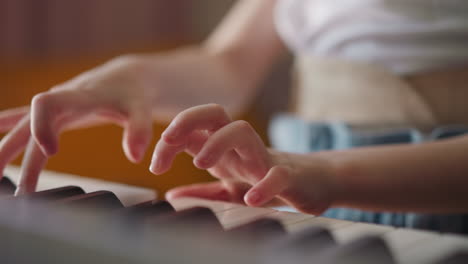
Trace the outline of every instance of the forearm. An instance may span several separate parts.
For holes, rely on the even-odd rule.
[[[165,54],[157,54],[152,57],[147,58],[144,68],[147,70],[143,79],[148,81],[149,85],[158,91],[158,93],[153,104],[160,117],[163,113],[161,111],[169,111],[165,115],[170,119],[178,113],[188,108],[198,105],[210,103],[216,103],[224,106],[231,114],[235,115],[244,110],[254,97],[256,92],[256,84],[235,71],[234,66],[221,54],[211,54],[202,47],[198,46],[193,46],[179,49]]]
[[[193,106],[209,103],[216,103],[224,106],[231,115],[237,115],[245,110],[257,93],[260,87],[259,83],[266,77],[277,61],[286,53],[283,45],[275,29],[273,18],[273,11],[276,1],[268,0],[242,0],[237,2],[227,16],[206,40],[199,45],[173,51],[167,54],[150,56],[146,61],[147,79],[157,85],[174,87],[175,89],[166,89],[155,104],[159,106],[165,104],[168,111],[166,115],[169,119],[179,112]],[[156,81],[158,75],[166,77]],[[153,72],[157,72],[156,76]]]
[[[274,10],[277,0],[239,0],[225,18],[202,45],[210,53],[220,56],[231,65],[233,69],[252,85],[257,83],[265,77],[274,64],[282,55],[286,54],[286,49],[276,30],[274,19]]]
[[[365,209],[430,212],[468,212],[468,164],[467,160],[468,136],[425,144],[391,146],[367,148],[336,152],[326,152],[319,154],[311,154],[310,158],[318,155],[328,160],[334,169],[334,181],[336,185],[333,205],[356,207]]]

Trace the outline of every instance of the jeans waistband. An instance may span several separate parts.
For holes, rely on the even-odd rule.
[[[357,147],[388,144],[417,143],[446,138],[468,133],[468,127],[461,125],[442,126],[435,129],[429,133],[424,133],[414,128],[399,128],[377,129],[373,130],[367,129],[359,129],[343,122],[306,122],[291,115],[285,114],[281,114],[274,117],[271,122],[269,128],[269,132],[271,144],[276,148],[283,151],[303,153],[325,150],[337,150]]]

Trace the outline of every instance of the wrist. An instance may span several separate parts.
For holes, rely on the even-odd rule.
[[[317,152],[319,153],[299,154],[302,158],[301,164],[299,167],[299,173],[303,175],[310,181],[316,202],[321,214],[327,209],[336,205],[340,199],[341,191],[341,186],[338,175],[339,173],[339,168],[330,152]]]
[[[347,158],[347,152],[343,151],[326,151],[318,154],[318,156],[329,164],[329,181],[331,192],[332,199],[331,206],[335,207],[340,206],[346,206],[350,204],[350,200],[353,196],[352,192],[353,186],[360,185],[358,180],[359,176],[358,167],[351,160]]]
[[[276,164],[287,168],[290,172],[290,186],[284,195],[296,201],[291,204],[302,212],[314,214],[322,214],[328,207],[336,205],[340,198],[341,186],[338,181],[338,176],[339,170],[334,161],[329,155],[324,153],[302,154],[278,152],[275,159],[280,164]]]

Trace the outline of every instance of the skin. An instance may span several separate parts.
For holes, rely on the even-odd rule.
[[[219,181],[179,187],[166,194],[169,199],[186,196],[245,203],[252,206],[260,206],[274,200],[289,204],[306,213],[318,214],[331,206],[348,206],[376,210],[390,210],[444,213],[451,212],[466,212],[468,208],[468,165],[465,152],[468,147],[468,136],[417,145],[398,145],[306,154],[285,153],[266,148],[253,128],[246,121],[232,120],[230,116],[243,111],[256,94],[258,85],[285,50],[274,28],[272,11],[276,1],[269,0],[243,0],[238,2],[230,13],[208,39],[199,45],[161,54],[127,55],[112,60],[48,91],[35,96],[30,107],[23,107],[0,112],[0,132],[9,132],[0,143],[0,171],[22,151],[26,150],[17,195],[34,191],[39,171],[46,165],[47,157],[58,152],[58,139],[61,131],[113,122],[124,127],[123,150],[132,162],[140,161],[150,142],[152,120],[172,120],[155,148],[150,170],[157,175],[169,170],[175,156],[182,151],[194,156],[194,165],[210,172]],[[409,80],[423,87],[426,79],[434,78],[434,74],[409,77]],[[449,70],[440,75],[463,84],[466,74],[451,75]]]
[[[258,84],[285,51],[283,45],[274,29],[272,11],[276,1],[268,0],[242,0],[237,3],[230,13],[206,41],[197,46],[184,48],[166,53],[121,56],[34,97],[30,107],[23,107],[0,112],[0,132],[9,132],[0,143],[0,175],[6,165],[25,150],[20,182],[17,191],[18,195],[34,191],[39,173],[46,163],[48,157],[58,152],[58,138],[63,130],[93,126],[104,123],[115,123],[125,128],[122,143],[125,154],[133,162],[139,162],[144,155],[152,136],[152,120],[168,121],[181,111],[192,106],[213,102],[221,103],[232,114],[241,113],[253,99],[258,89]]]
[[[333,151],[309,154],[297,154],[281,152],[266,148],[255,131],[247,122],[240,120],[232,121],[220,105],[208,104],[188,109],[177,115],[163,134],[155,149],[150,170],[156,174],[164,173],[169,169],[176,154],[184,151],[193,156],[194,164],[201,169],[207,169],[219,182],[175,188],[166,195],[170,199],[186,196],[245,203],[251,206],[261,206],[277,198],[305,213],[319,214],[331,206],[346,206],[374,210],[390,210],[440,213],[459,212],[466,212],[468,205],[468,164],[466,160],[466,149],[468,149],[468,136],[422,144],[364,148],[345,151]]]
[[[289,154],[281,153],[271,149],[267,149],[258,135],[248,122],[242,120],[232,121],[224,109],[220,105],[212,104],[206,104],[188,109],[177,115],[162,135],[161,139],[156,145],[150,169],[154,174],[162,174],[169,169],[176,155],[182,151],[194,156],[194,165],[201,169],[206,169],[216,178],[221,181],[213,183],[205,183],[182,187],[174,189],[167,194],[168,200],[183,196],[194,196],[209,199],[245,203],[252,206],[259,206],[271,201],[276,197],[305,212],[321,212],[331,204],[323,191],[331,187],[330,178],[322,176],[329,174],[326,162],[316,164],[314,177],[309,177],[301,172],[302,167],[295,167],[290,159],[299,160]]]

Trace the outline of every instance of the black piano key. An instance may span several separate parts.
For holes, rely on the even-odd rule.
[[[388,247],[382,238],[375,236],[366,236],[325,251],[324,253],[317,256],[317,263],[332,264],[365,264],[369,263],[390,264],[394,264],[395,262]]]
[[[441,260],[434,263],[435,264],[464,264],[468,263],[468,251],[459,251]]]
[[[127,208],[128,209],[138,213],[141,212],[145,212],[150,211],[148,212],[153,212],[153,211],[158,213],[160,212],[162,213],[175,212],[175,210],[171,204],[169,202],[161,200],[152,200],[146,202],[140,203]]]
[[[123,209],[117,212],[124,216],[136,218],[137,217],[147,217],[173,213],[176,211],[169,202],[165,201],[152,200],[131,206]]]
[[[166,201],[151,200],[127,207],[112,211],[112,214],[108,216],[112,219],[112,223],[120,230],[124,230],[129,233],[129,237],[143,236],[148,232],[152,232],[156,235],[161,233],[160,225],[153,224],[153,221],[149,221],[148,219],[153,219],[174,213],[175,211],[171,204]],[[161,227],[165,228],[168,227],[164,225]],[[144,224],[149,222],[150,224]]]
[[[269,218],[262,218],[257,220],[256,220],[246,224],[239,226],[228,231],[229,234],[232,235],[251,240],[264,240],[271,239],[275,237],[279,237],[286,234],[286,232],[282,224],[278,220]]]
[[[69,205],[74,205],[93,208],[100,209],[115,209],[122,208],[123,206],[119,199],[115,195],[115,194],[109,191],[98,191],[94,192],[78,195],[66,198],[59,200],[59,203]]]
[[[11,195],[13,195],[16,189],[16,185],[6,176],[4,176],[0,181],[0,196]]]
[[[207,228],[216,231],[222,230],[222,227],[216,216],[211,209],[202,207],[196,207],[188,209],[168,214],[160,215],[153,217],[149,219],[150,224],[156,225],[184,226],[190,228]]]
[[[30,194],[24,195],[24,198],[38,199],[45,200],[57,200],[75,196],[85,194],[84,190],[82,188],[75,186],[66,186],[62,187],[35,192]]]
[[[305,255],[311,254],[315,254],[318,252],[322,252],[323,250],[331,248],[337,245],[330,231],[324,228],[320,227],[312,227],[291,235],[280,243],[276,248],[277,249],[287,250],[290,251]]]

